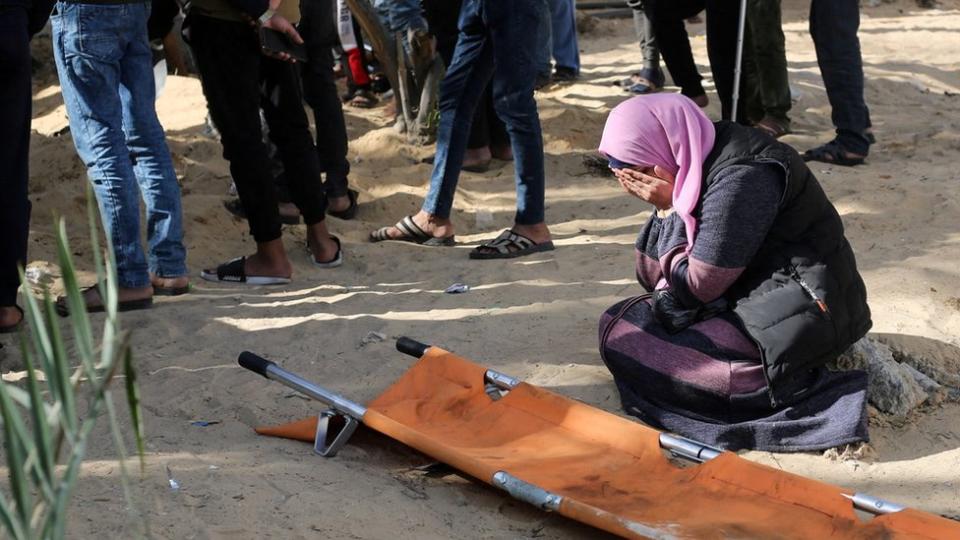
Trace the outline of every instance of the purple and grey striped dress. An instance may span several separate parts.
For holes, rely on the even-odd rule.
[[[651,299],[631,299],[609,308],[600,321],[602,355],[618,386],[625,409],[645,422],[706,443],[732,449],[748,448],[785,451],[822,449],[867,438],[861,374],[813,371],[797,385],[805,395],[787,407],[771,407],[758,348],[731,311],[724,311],[671,334],[655,317]],[[669,289],[672,295],[706,304],[722,296],[735,283],[760,248],[775,219],[783,189],[783,170],[778,165],[733,165],[721,171],[702,198],[696,240],[689,251],[683,222],[675,213],[666,218],[650,217],[636,243],[637,279],[647,291]]]

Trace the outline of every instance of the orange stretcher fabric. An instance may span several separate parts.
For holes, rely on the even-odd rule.
[[[484,393],[485,368],[433,346],[418,363],[369,405],[363,421],[366,425],[489,484],[497,471],[503,471],[563,498],[558,511],[563,515],[628,538],[960,538],[960,523],[911,509],[862,521],[840,488],[757,464],[728,452],[702,465],[680,468],[670,464],[661,451],[656,430],[522,382],[498,401]],[[317,420],[310,419],[260,433],[312,441]]]

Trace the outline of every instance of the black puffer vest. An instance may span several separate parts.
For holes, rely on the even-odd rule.
[[[786,183],[778,214],[762,246],[737,282],[728,290],[726,297],[747,332],[759,346],[773,406],[792,403],[803,391],[803,375],[837,357],[870,329],[871,322],[864,283],[857,270],[854,254],[845,236],[841,218],[816,179],[795,150],[752,129],[724,121],[716,123],[716,142],[704,165],[704,193],[722,169],[735,164],[766,163],[780,165],[785,171]]]

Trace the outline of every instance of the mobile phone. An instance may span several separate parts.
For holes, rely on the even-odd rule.
[[[264,53],[270,55],[280,53],[286,53],[292,58],[300,62],[307,62],[306,47],[302,44],[295,43],[285,34],[281,32],[270,28],[260,27],[259,32],[261,47]]]

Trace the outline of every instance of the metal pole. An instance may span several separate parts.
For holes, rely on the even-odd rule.
[[[253,353],[246,351],[240,354],[238,360],[239,365],[272,380],[276,381],[326,404],[344,414],[361,421],[366,411],[364,406],[343,397],[338,394],[304,379],[295,374],[283,369],[276,364]]]
[[[737,118],[741,73],[743,49],[746,20],[747,0],[741,0],[739,16],[739,22],[735,63],[731,116],[730,121],[736,122]]]

